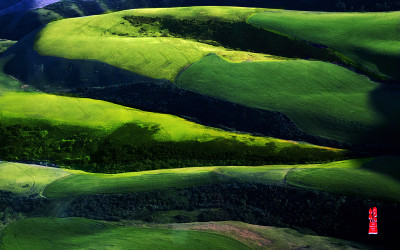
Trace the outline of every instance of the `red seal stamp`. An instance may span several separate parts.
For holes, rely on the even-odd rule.
[[[371,234],[378,234],[377,219],[377,209],[375,206],[372,210],[370,207],[369,212],[369,229],[368,233]]]

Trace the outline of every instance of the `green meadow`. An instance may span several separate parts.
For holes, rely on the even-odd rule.
[[[80,218],[33,218],[16,222],[8,226],[2,233],[2,242],[0,246],[6,249],[47,249],[51,248],[64,249],[93,249],[97,248],[128,249],[246,249],[284,249],[304,246],[328,249],[342,249],[365,248],[361,244],[333,238],[309,235],[300,233],[293,229],[259,226],[252,225],[240,222],[218,222],[196,223],[186,223],[162,225],[157,224],[119,223],[111,223]]]
[[[73,168],[94,172],[111,173],[195,166],[232,165],[260,165],[274,163],[299,163],[332,161],[346,158],[347,151],[266,137],[259,137],[248,134],[228,132],[222,130],[200,125],[172,115],[147,112],[102,101],[83,98],[66,97],[39,93],[29,93],[4,91],[0,99],[1,134],[3,142],[0,146],[0,154],[4,155],[3,160],[47,160]]]
[[[46,186],[56,180],[64,177],[70,175],[70,173],[62,169],[53,168],[41,166],[28,165],[24,164],[16,163],[4,162],[0,162],[0,190],[13,192],[13,193],[21,195],[36,195],[41,194]]]
[[[398,61],[399,56],[395,49],[398,42],[394,36],[394,21],[399,13],[355,14],[327,14],[245,8],[221,7],[191,7],[187,8],[147,9],[130,10],[102,15],[62,20],[49,24],[37,34],[34,48],[43,56],[54,56],[72,59],[93,59],[152,78],[162,78],[173,81],[178,87],[250,107],[281,112],[289,117],[304,131],[314,135],[344,142],[381,145],[396,144],[400,135],[396,127],[400,119],[397,111],[400,106],[398,91],[394,91],[346,68],[330,63],[314,60],[295,60],[274,55],[251,52],[255,45],[246,51],[234,46],[245,46],[245,39],[240,43],[222,43],[225,47],[217,40],[207,40],[217,38],[218,28],[232,25],[232,32],[245,32],[245,27],[253,25],[275,32],[279,28],[283,28],[278,33],[283,37],[292,36],[299,39],[298,44],[303,40],[328,46],[344,61],[365,66],[368,70],[394,78],[395,74],[383,73],[371,66],[388,69],[397,65],[389,60]],[[173,18],[182,29],[182,34],[177,34],[163,27]],[[321,50],[314,53],[322,61],[332,50]],[[325,25],[328,21],[319,22],[319,19],[328,20],[333,27]],[[277,39],[274,47],[284,46]],[[297,42],[290,40],[285,47]],[[352,38],[348,40],[346,34],[352,33]],[[306,26],[311,25],[309,29],[299,29]],[[245,26],[233,26],[238,23]],[[191,32],[190,25],[194,27]],[[368,30],[369,26],[375,28]],[[382,30],[377,29],[384,26]]]
[[[297,168],[292,170],[287,176],[287,183],[295,186],[315,189],[333,193],[342,194],[359,197],[366,197],[376,199],[382,199],[400,202],[400,159],[397,157],[381,157],[371,161],[357,160],[346,161],[337,163],[327,164],[322,168],[306,169]]]
[[[125,249],[225,249],[251,249],[243,243],[231,238],[213,233],[196,231],[150,228],[128,227],[117,226],[106,222],[96,221],[80,218],[64,218],[60,219],[52,218],[34,218],[20,221],[13,224],[6,228],[2,233],[2,247],[6,249],[94,249],[102,248]]]
[[[378,92],[380,85],[371,81],[365,77],[333,64],[316,61],[298,60],[280,61],[231,63],[221,59],[215,55],[210,55],[193,64],[183,72],[176,80],[176,84],[180,87],[244,105],[262,109],[279,111],[289,116],[302,129],[312,134],[342,141],[361,142],[369,142],[381,143],[389,138],[382,138],[379,130],[384,117],[373,102],[381,103],[387,91]],[[394,128],[400,118],[397,111],[400,104],[396,99],[391,99],[390,105],[385,105],[385,109],[392,114],[393,124],[390,125]],[[392,129],[391,137],[399,133]],[[374,101],[372,96],[373,92],[377,93]]]
[[[182,19],[200,17],[199,20],[216,19],[222,21],[245,21],[250,14],[263,10],[262,9],[223,7],[192,7],[188,8],[154,9],[144,9],[130,10],[96,16],[62,20],[49,24],[37,34],[34,48],[41,56],[54,56],[72,59],[93,59],[108,63],[113,66],[131,71],[148,77],[173,80],[182,69],[199,60],[209,53],[217,53],[227,60],[235,61],[258,60],[275,60],[269,55],[232,50],[219,46],[214,46],[185,39],[173,37],[165,30],[161,30],[160,25],[149,25],[145,23],[137,26],[131,24],[123,17],[130,16],[138,16],[164,18],[173,17]]]
[[[134,193],[170,189],[180,189],[209,184],[234,182],[272,184],[277,185],[289,185],[320,190],[332,193],[398,201],[400,196],[399,187],[400,172],[398,166],[400,159],[395,157],[380,157],[382,158],[349,160],[320,164],[285,165],[247,166],[230,166],[194,167],[175,169],[168,169],[112,174],[89,173],[82,171],[3,162],[0,166],[1,180],[0,190],[10,191],[19,195],[42,194],[49,198],[56,198],[95,194]]]
[[[45,189],[45,196],[50,197],[62,197],[85,194],[110,193],[129,193],[159,190],[171,188],[185,188],[208,184],[237,181],[242,182],[253,182],[269,184],[281,184],[283,179],[292,166],[282,166],[276,165],[274,166],[250,167],[238,167],[234,166],[220,167],[193,167],[178,169],[168,169],[116,174],[111,175],[88,173],[81,171],[69,171],[71,175],[58,181],[52,183]],[[319,164],[311,164],[304,167],[315,167]]]
[[[305,40],[315,44],[325,45],[344,55],[344,59],[353,64],[365,69],[382,78],[394,79],[398,81],[400,77],[399,69],[400,65],[400,52],[398,48],[400,47],[400,40],[398,36],[398,21],[400,17],[400,12],[362,13],[323,13],[319,12],[277,11],[272,12],[268,11],[252,15],[246,22],[256,26],[301,40]]]

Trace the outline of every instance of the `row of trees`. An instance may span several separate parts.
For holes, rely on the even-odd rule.
[[[388,243],[396,238],[400,219],[397,215],[400,211],[400,203],[392,203],[353,197],[341,196],[314,190],[301,189],[292,187],[242,183],[230,183],[228,184],[213,184],[178,190],[159,191],[133,194],[126,194],[94,195],[78,197],[70,206],[70,215],[107,220],[134,219],[152,221],[154,214],[160,211],[179,210],[186,210],[190,211],[199,210],[203,211],[194,220],[199,221],[236,220],[255,224],[279,226],[310,230],[319,234],[357,240],[368,241],[368,208],[375,205],[382,215],[379,223],[381,230],[376,240],[381,243]],[[193,219],[188,216],[175,216],[177,222],[187,222]]]

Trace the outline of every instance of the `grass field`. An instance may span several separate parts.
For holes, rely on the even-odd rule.
[[[39,166],[29,165],[17,163],[0,162],[0,190],[9,191],[21,195],[30,195],[41,194],[46,186],[56,180],[69,175],[70,173],[61,169]]]
[[[305,169],[295,169],[287,175],[287,183],[296,186],[310,188],[334,193],[380,199],[385,199],[400,202],[400,158],[396,157],[384,157],[377,158],[369,162],[359,161],[356,160],[340,162],[339,164],[334,163],[330,164],[326,164],[323,168]]]
[[[274,165],[255,167],[236,166],[228,167],[208,167],[175,169],[148,171],[136,173],[126,173],[111,175],[86,173],[81,171],[71,171],[71,175],[53,182],[46,187],[44,194],[49,197],[63,197],[84,194],[111,193],[127,193],[145,191],[151,191],[170,188],[186,188],[205,184],[229,182],[239,182],[273,184],[288,184],[301,187],[311,188],[333,193],[399,201],[400,193],[400,172],[398,168],[399,158],[386,157],[373,160],[369,159],[349,160],[323,164],[291,165]]]
[[[331,13],[288,11],[280,12],[264,12],[253,15],[247,20],[248,23],[270,30],[302,40],[306,40],[315,44],[320,44],[328,46],[346,56],[357,65],[370,71],[379,76],[392,79],[400,80],[400,49],[400,40],[398,36],[400,12],[364,13]]]
[[[221,222],[191,223],[160,225],[152,225],[132,223],[110,223],[79,218],[34,218],[16,222],[8,226],[2,233],[2,241],[0,245],[4,249],[47,249],[51,248],[64,249],[93,249],[97,248],[128,249],[246,249],[283,249],[306,246],[328,249],[344,249],[363,248],[364,246],[360,244],[328,237],[314,236],[299,233],[293,229],[257,226],[239,222]]]
[[[128,193],[146,191],[151,191],[169,188],[184,188],[207,184],[231,181],[253,182],[274,184],[281,183],[285,175],[291,168],[291,166],[266,166],[262,167],[204,167],[147,171],[132,173],[125,173],[112,175],[87,173],[80,171],[71,171],[72,175],[50,184],[45,191],[45,195],[49,197],[61,197],[79,194],[114,193]],[[315,167],[319,164],[310,164],[305,167]]]
[[[6,228],[2,233],[2,245],[4,249],[94,249],[98,248],[129,249],[226,249],[250,249],[249,247],[238,241],[231,238],[213,233],[205,232],[181,230],[150,228],[126,227],[117,226],[108,223],[80,218],[66,218],[62,219],[48,218],[35,218],[17,222]]]
[[[296,122],[298,126],[307,132],[341,141],[364,142],[368,141],[375,142],[386,139],[381,136],[379,129],[385,119],[378,107],[384,105],[383,109],[391,113],[392,125],[391,138],[399,133],[394,129],[400,120],[397,110],[400,106],[399,97],[391,99],[390,103],[384,101],[390,90],[380,90],[380,85],[373,82],[344,68],[324,62],[300,60],[243,63],[235,64],[227,62],[214,55],[206,57],[190,66],[177,78],[176,83],[179,87],[252,107],[283,112]],[[398,95],[398,92],[392,92],[393,95]],[[372,133],[375,129],[377,134]]]
[[[1,124],[11,124],[17,121],[29,123],[32,120],[39,119],[57,125],[72,125],[100,129],[109,134],[126,123],[135,123],[142,127],[154,127],[156,131],[152,138],[157,141],[178,141],[189,140],[208,141],[217,138],[223,138],[237,140],[245,143],[249,145],[265,145],[265,143],[274,142],[278,148],[282,147],[295,145],[300,147],[309,148],[316,147],[308,144],[302,144],[278,139],[263,137],[257,137],[246,134],[238,134],[200,125],[172,115],[148,112],[122,106],[106,102],[84,98],[76,98],[59,96],[39,93],[26,93],[4,92],[0,99],[0,115],[2,118]]]
[[[93,172],[104,172],[109,173],[195,166],[232,165],[259,165],[275,163],[291,163],[320,162],[344,159],[347,151],[266,137],[260,137],[230,132],[200,125],[172,115],[147,112],[93,99],[65,97],[40,93],[3,92],[0,101],[0,112],[3,143],[0,147],[0,153],[4,155],[3,159],[11,161],[23,159],[28,160],[46,160]]]
[[[209,53],[215,53],[228,60],[236,62],[250,60],[276,60],[269,55],[229,50],[220,46],[214,46],[194,41],[171,37],[164,31],[160,30],[160,27],[143,24],[137,27],[129,24],[123,17],[127,16],[164,17],[185,18],[214,19],[228,21],[244,21],[251,14],[263,9],[226,7],[192,7],[190,8],[155,9],[146,9],[130,10],[96,16],[62,20],[50,24],[38,33],[34,48],[41,55],[62,57],[70,59],[89,59],[100,60],[116,67],[128,70],[148,77],[155,78],[174,80],[178,73],[187,66],[199,60]]]

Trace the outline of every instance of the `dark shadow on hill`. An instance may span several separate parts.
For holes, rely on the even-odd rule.
[[[378,157],[375,159],[362,165],[362,168],[371,171],[386,175],[398,181],[400,181],[400,157],[398,156],[384,156],[382,157]]]
[[[371,92],[369,98],[370,98],[371,108],[375,110],[381,117],[381,123],[374,128],[362,135],[359,139],[360,141],[364,141],[366,137],[370,136],[378,138],[379,136],[379,141],[376,142],[377,144],[386,145],[387,152],[395,154],[400,154],[400,114],[399,116],[400,108],[400,86],[392,84],[380,84],[375,90]]]

